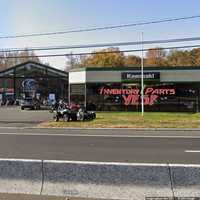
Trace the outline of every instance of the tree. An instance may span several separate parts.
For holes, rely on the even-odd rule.
[[[27,49],[25,49],[25,50],[19,53],[18,52],[19,60],[18,62],[21,63],[25,62],[30,61],[40,62],[40,60],[36,55],[34,52],[35,51],[31,51]]]
[[[11,52],[1,53],[0,56],[0,70],[2,70],[13,66],[24,62],[31,61],[40,62],[38,63],[42,62],[40,60],[33,51],[29,51],[28,49],[23,50],[25,51],[17,52]],[[33,57],[30,57],[31,56]]]
[[[191,62],[192,65],[190,66],[200,66],[200,48],[194,48],[196,49],[192,49],[190,52],[191,60],[192,64]]]
[[[125,66],[124,58],[124,54],[118,50],[120,49],[118,48],[109,48],[96,52],[92,52],[98,54],[93,54],[89,56],[85,59],[85,66],[90,67],[121,67]],[[106,53],[101,53],[103,52],[108,52]]]
[[[77,56],[78,55],[73,55],[73,53],[71,53],[71,55],[67,57],[66,65],[65,70],[65,71],[69,71],[71,69],[75,68],[79,68],[87,66],[86,63],[87,56],[83,55]]]
[[[133,55],[129,55],[125,57],[125,66],[129,67],[140,66],[141,64],[141,58],[138,56]]]
[[[148,66],[166,66],[167,64],[166,55],[166,51],[165,51],[160,48],[155,48],[153,49],[149,49],[147,53],[146,54],[146,59],[145,64]]]
[[[116,66],[124,67],[128,67],[141,66],[141,59],[139,56],[133,55],[124,55],[124,53],[120,52],[119,48],[108,48],[100,51],[94,52],[91,55],[87,56],[75,56],[73,55],[68,57],[67,64],[67,71],[71,68],[90,67],[118,67]],[[191,50],[186,51],[178,50],[172,50],[168,52],[167,52],[161,48],[153,48],[155,49],[151,49],[146,53],[146,57],[144,58],[145,66],[146,67],[151,66],[155,67],[158,66],[162,67],[163,66],[200,66],[200,48],[196,48]],[[1,61],[0,64],[1,66]]]
[[[192,66],[194,65],[193,60],[193,59],[190,52],[188,51],[181,51],[173,50],[172,52],[171,50],[167,58],[168,62],[168,65],[171,66]]]

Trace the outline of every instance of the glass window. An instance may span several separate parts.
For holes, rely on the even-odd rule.
[[[87,84],[87,107],[92,108],[91,110],[94,110],[94,107],[97,110],[115,111],[123,109],[122,108],[122,99],[120,94],[114,94],[116,93],[110,94],[104,93],[104,91],[115,89],[121,89],[121,83],[98,83],[94,84]]]
[[[85,101],[85,84],[71,84],[70,87],[70,103],[72,103],[84,105]]]
[[[198,98],[198,90],[196,84],[170,83],[159,83],[149,84],[145,83],[144,92],[144,103],[145,111],[188,111],[195,112],[198,108],[198,104],[200,104],[200,98]],[[93,84],[87,84],[87,106],[92,109],[110,111],[141,111],[141,93],[140,84],[128,83],[95,83]]]

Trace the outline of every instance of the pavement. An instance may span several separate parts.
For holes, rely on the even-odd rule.
[[[171,163],[194,164],[200,164],[200,131],[147,131],[138,131],[123,129],[117,129],[113,130],[109,129],[90,129],[86,130],[76,129],[51,129],[29,128],[0,128],[0,158],[38,159],[57,160],[87,161],[100,162],[104,162],[155,163]]]
[[[0,107],[0,126],[9,127],[34,127],[38,125],[40,123],[46,121],[50,121],[48,120],[52,119],[52,113],[51,113],[47,110],[31,110],[25,109],[27,110],[21,110],[19,106],[13,106],[5,107],[7,106],[4,106]]]
[[[38,128],[37,125],[42,122],[52,119],[52,114],[47,111],[34,111],[26,110],[22,111],[17,107],[4,108],[0,108],[0,158],[25,159],[65,160],[76,161],[108,162],[143,163],[163,163],[186,164],[200,164],[200,130],[196,129],[112,129],[83,129],[75,128],[77,129],[53,128]],[[64,200],[67,198],[24,195],[0,194],[0,200]],[[80,199],[76,199],[70,198],[70,200],[82,200]]]
[[[18,194],[20,195],[14,194],[0,194],[0,199],[3,200],[68,200],[67,198],[51,197],[40,196],[32,195],[24,195]],[[74,199],[69,199],[72,200]]]
[[[34,195],[30,195],[14,194],[0,194],[0,200],[86,200],[86,199],[78,198],[72,198],[60,197],[44,196]],[[88,200],[93,200],[91,199],[87,199]],[[99,199],[94,199],[97,200]]]
[[[48,128],[37,128],[37,124],[41,122],[50,120],[53,114],[46,110],[38,111],[25,110],[21,111],[19,107],[0,107],[0,158],[38,159],[57,160],[87,161],[100,162],[123,162],[162,163],[200,164],[199,153],[200,155],[200,130],[190,129],[180,130],[182,129],[98,129],[80,129]]]

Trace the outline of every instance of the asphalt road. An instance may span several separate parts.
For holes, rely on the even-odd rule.
[[[52,117],[53,114],[51,113],[47,110],[25,110],[21,110],[19,106],[11,106],[9,107],[4,106],[0,107],[0,126],[7,127],[34,127],[38,125],[40,123],[46,121],[48,121],[53,118]]]
[[[63,160],[88,161],[105,162],[126,162],[149,163],[175,163],[196,164],[200,164],[200,131],[194,131],[190,130],[184,131],[171,131],[163,130],[155,131],[112,129],[85,130],[81,129],[40,129],[32,128],[34,129],[26,128],[0,128],[0,158],[38,159]]]

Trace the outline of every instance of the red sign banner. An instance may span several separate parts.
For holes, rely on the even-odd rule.
[[[14,88],[0,88],[0,93],[6,92],[9,93],[14,93]]]
[[[141,101],[140,89],[114,89],[102,87],[100,90],[100,94],[103,95],[122,95],[124,101],[124,105],[139,105]],[[175,89],[171,88],[154,88],[150,87],[144,89],[144,105],[154,105],[156,101],[160,96],[164,96],[175,95],[176,93]]]

